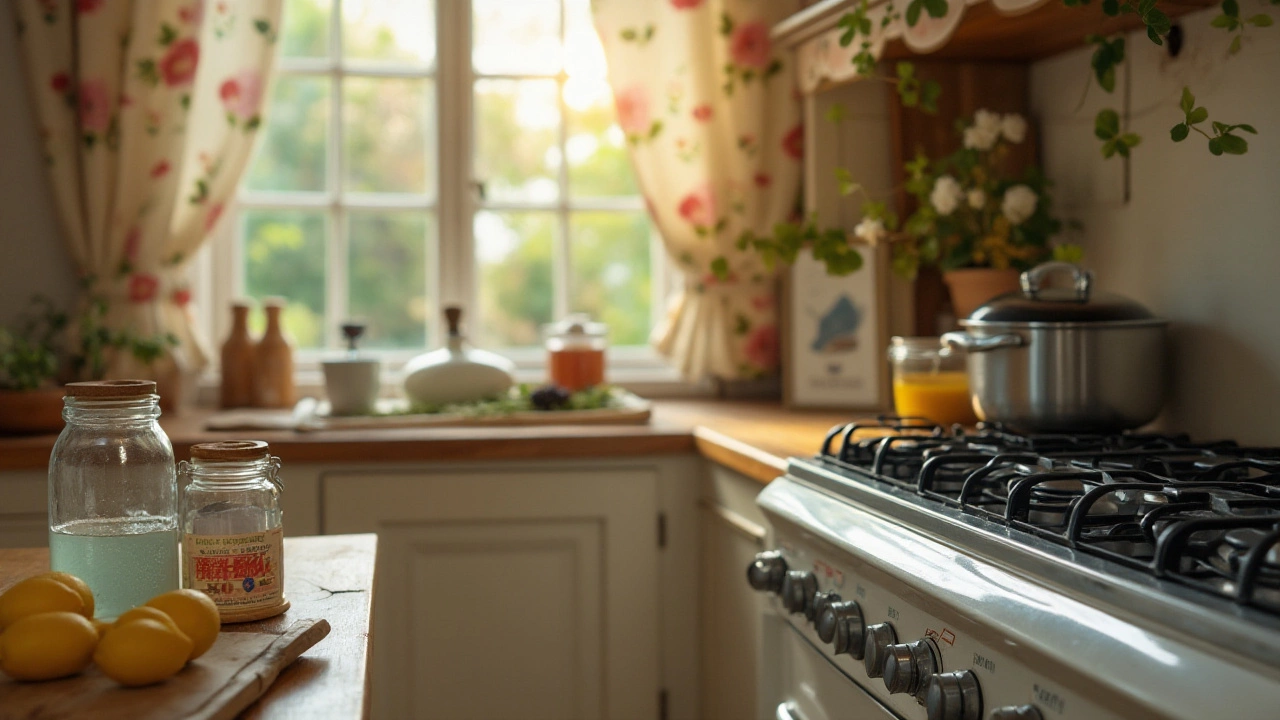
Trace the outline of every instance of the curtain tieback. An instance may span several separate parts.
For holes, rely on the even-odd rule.
[[[96,283],[91,290],[103,293],[110,302],[141,304],[161,301],[166,299],[181,306],[185,305],[192,299],[185,274],[181,268],[166,268],[155,272],[145,271],[137,271],[115,277],[107,282]]]

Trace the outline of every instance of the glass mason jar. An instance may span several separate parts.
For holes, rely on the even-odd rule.
[[[965,352],[945,346],[938,337],[902,337],[894,336],[888,352],[892,367],[894,405],[897,414],[904,417],[922,417],[941,425],[961,424],[972,425],[977,422],[969,392]]]
[[[66,385],[63,415],[66,424],[53,449],[49,465],[49,528],[51,569],[76,575],[86,582],[95,596],[95,616],[112,618],[158,594],[179,588],[176,484],[173,448],[157,421],[160,414],[155,382],[138,379],[73,383]]]
[[[283,512],[279,504],[283,485],[279,475],[280,459],[270,455],[267,443],[261,441],[228,441],[193,445],[190,462],[179,463],[179,474],[185,482],[182,492],[180,520],[183,540],[183,587],[203,591],[217,603],[223,622],[243,622],[275,616],[289,607],[284,595]]]
[[[571,392],[602,384],[605,379],[605,353],[607,346],[607,326],[602,323],[592,323],[587,315],[570,315],[563,321],[545,326],[545,344],[548,354],[549,381]]]

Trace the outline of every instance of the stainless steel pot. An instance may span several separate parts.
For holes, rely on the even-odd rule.
[[[1022,430],[1061,432],[1109,432],[1138,427],[1154,419],[1164,403],[1166,374],[1165,345],[1167,322],[1152,315],[1145,307],[1121,297],[1092,291],[1092,273],[1068,263],[1053,262],[1040,265],[1021,275],[1021,292],[1009,293],[986,303],[960,324],[966,331],[944,334],[943,343],[967,350],[967,373],[975,411],[982,420],[1001,422]],[[1042,284],[1047,275],[1057,272],[1071,272],[1074,281],[1070,289],[1045,289]]]

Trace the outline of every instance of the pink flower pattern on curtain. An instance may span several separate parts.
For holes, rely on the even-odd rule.
[[[86,301],[105,302],[107,327],[149,337],[171,332],[180,342],[158,367],[144,368],[125,353],[112,359],[107,376],[141,375],[172,376],[175,370],[197,370],[207,363],[207,349],[192,324],[186,264],[218,221],[246,165],[262,118],[263,91],[272,65],[283,0],[14,0],[13,8],[46,161],[64,233],[84,283]]]
[[[770,27],[796,9],[797,3],[774,0],[596,0],[595,22],[606,52],[619,124],[627,139],[634,168],[650,214],[672,259],[685,275],[685,285],[650,338],[657,349],[672,360],[686,378],[741,379],[775,372],[779,355],[776,272],[764,268],[756,255],[736,248],[737,239],[744,231],[765,234],[795,211],[800,177],[803,134],[798,96],[789,62],[770,42]]]

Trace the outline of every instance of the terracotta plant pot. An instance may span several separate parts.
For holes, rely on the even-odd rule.
[[[0,433],[17,433],[28,434],[60,432],[64,425],[62,414],[64,390],[60,387],[29,390],[0,390]]]
[[[955,315],[958,320],[966,318],[976,309],[990,300],[1002,294],[1019,290],[1019,272],[1015,269],[968,268],[943,272],[943,279],[948,287]]]

